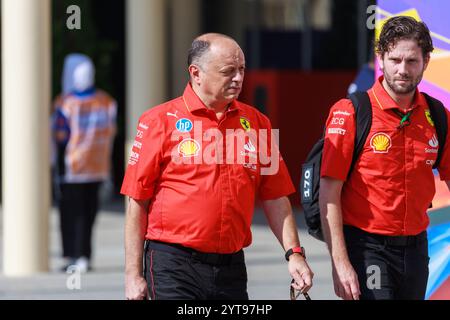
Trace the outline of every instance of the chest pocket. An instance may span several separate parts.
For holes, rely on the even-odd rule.
[[[399,130],[393,129],[388,129],[384,127],[373,125],[372,129],[367,138],[364,148],[357,166],[365,172],[375,176],[383,176],[395,174],[397,172],[402,168],[405,162],[405,156],[404,139],[403,135]]]

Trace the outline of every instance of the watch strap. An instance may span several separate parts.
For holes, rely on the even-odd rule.
[[[290,256],[295,253],[299,253],[300,255],[306,259],[305,251],[303,247],[298,246],[296,247],[291,248],[285,252],[285,258],[288,262]]]

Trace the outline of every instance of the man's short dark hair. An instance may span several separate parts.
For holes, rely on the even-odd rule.
[[[192,64],[199,64],[199,62],[202,56],[208,51],[210,46],[210,42],[202,40],[194,40],[192,43],[190,48],[188,52],[188,67]]]
[[[412,17],[404,16],[396,16],[387,20],[381,31],[379,39],[375,44],[376,52],[382,57],[400,40],[415,40],[422,51],[424,58],[434,49],[429,29],[424,22],[419,22]]]

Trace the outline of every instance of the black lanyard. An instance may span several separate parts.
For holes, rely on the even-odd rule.
[[[414,109],[410,110],[409,112],[405,114],[400,111],[397,109],[392,109],[393,112],[401,118],[401,120],[399,126],[398,125],[397,129],[401,129],[405,127],[406,126],[410,125],[410,117]]]

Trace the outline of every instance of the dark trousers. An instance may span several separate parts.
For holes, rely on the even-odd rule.
[[[150,299],[157,300],[248,300],[247,287],[247,274],[244,255],[243,251],[230,255],[204,254],[181,246],[155,242],[146,241],[145,252],[144,274],[147,282]]]
[[[62,238],[63,252],[63,257],[74,258],[84,257],[91,258],[91,243],[92,231],[98,209],[98,192],[100,184],[98,181],[94,183],[64,184],[61,185],[61,198],[59,202],[60,220],[60,225]]]
[[[424,300],[429,272],[428,263],[429,265],[427,231],[415,236],[391,237],[372,234],[354,227],[344,226],[345,239],[350,261],[358,276],[361,294],[360,299],[365,300]]]

